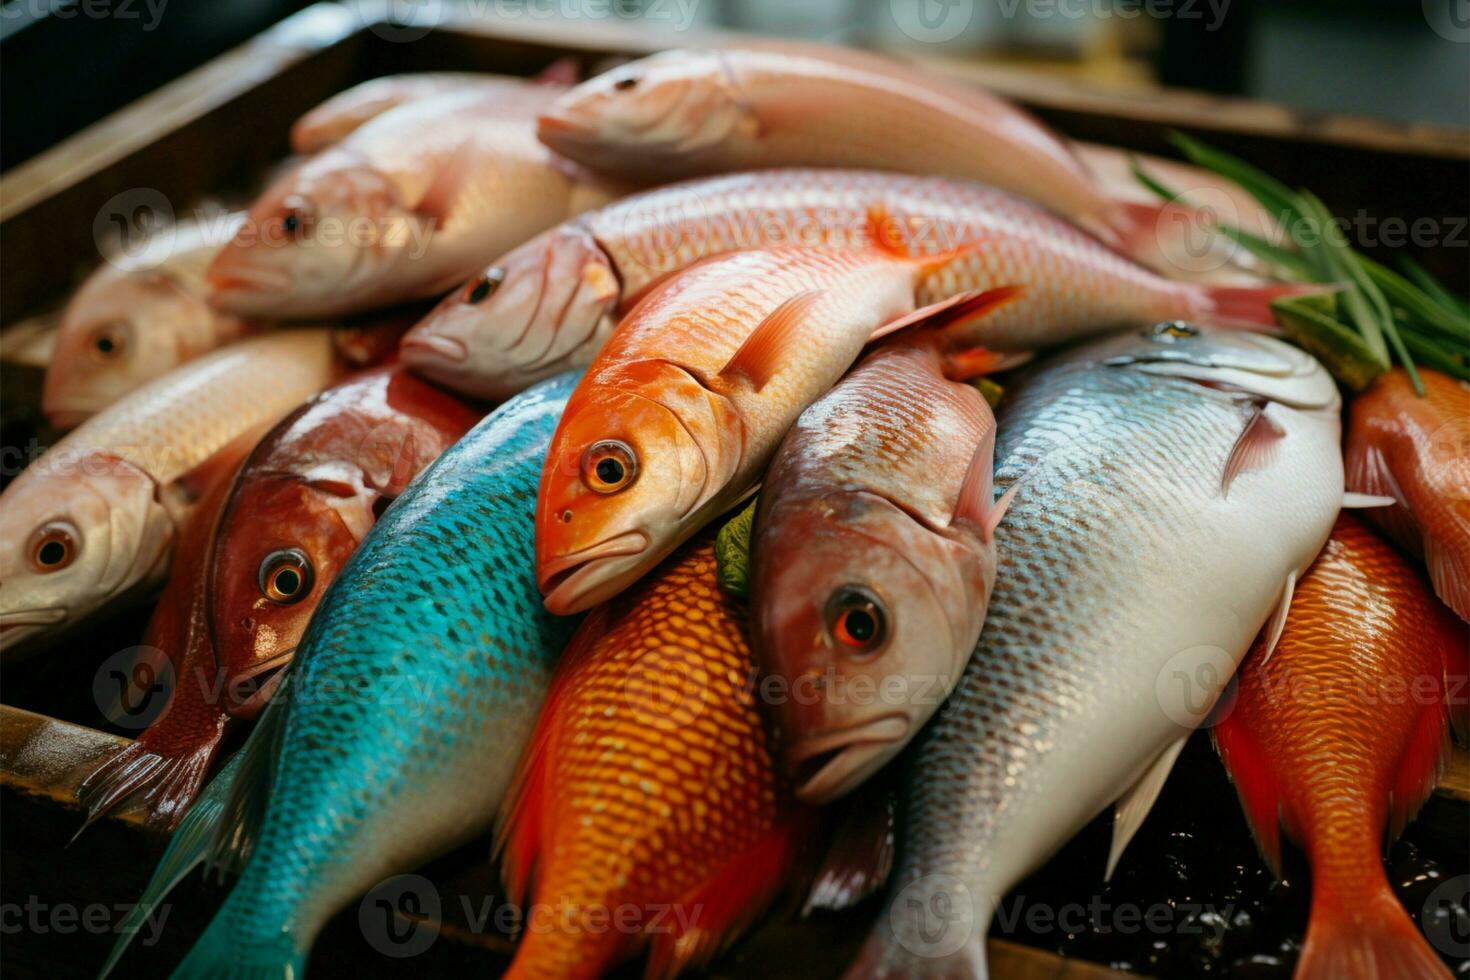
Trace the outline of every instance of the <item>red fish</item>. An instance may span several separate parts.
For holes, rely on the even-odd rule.
[[[1378,378],[1370,389],[1352,401],[1345,456],[1346,485],[1350,491],[1394,497],[1397,505],[1368,511],[1401,545],[1425,558],[1436,594],[1463,619],[1470,623],[1470,385],[1433,370],[1419,369],[1426,394],[1420,398],[1403,369],[1395,369]]]
[[[1371,980],[1450,977],[1394,895],[1380,860],[1383,840],[1396,837],[1434,787],[1448,754],[1448,729],[1452,713],[1464,724],[1467,631],[1430,593],[1416,569],[1354,516],[1343,514],[1319,558],[1294,591],[1283,631],[1273,651],[1264,633],[1239,673],[1237,696],[1214,731],[1216,743],[1238,789],[1248,819],[1268,864],[1280,870],[1280,828],[1304,847],[1312,873],[1312,909],[1296,976],[1297,980]]]
[[[172,827],[192,801],[228,728],[256,716],[274,691],[318,602],[386,505],[427,465],[465,433],[480,418],[481,411],[395,367],[382,367],[358,375],[303,405],[271,430],[250,455],[209,521],[195,522],[187,558],[179,561],[149,629],[149,643],[169,653],[174,666],[174,691],[164,714],[134,743],[104,761],[78,790],[93,819],[128,800],[144,804],[153,822]]]

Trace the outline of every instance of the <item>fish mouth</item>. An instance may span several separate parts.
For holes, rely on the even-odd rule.
[[[68,618],[66,609],[59,607],[48,607],[0,613],[0,650],[10,651],[43,631],[45,627],[62,623]]]
[[[553,140],[564,140],[585,141],[590,133],[588,128],[561,114],[543,113],[537,117],[537,138],[544,140],[549,137]]]
[[[257,717],[279,688],[285,677],[284,669],[294,657],[296,650],[295,646],[267,660],[251,666],[234,677],[230,685],[231,690],[240,690],[243,685],[253,684],[254,690],[245,697],[233,702],[226,711],[232,717],[248,720]]]
[[[891,754],[885,749],[902,743],[909,735],[910,725],[907,714],[896,712],[848,727],[807,736],[787,751],[787,767],[796,786],[795,795],[801,801],[814,804],[825,804],[851,790],[884,764]]]
[[[271,290],[282,289],[290,285],[290,276],[278,273],[271,273],[260,270],[244,269],[246,270],[209,270],[204,277],[215,292]]]
[[[609,576],[603,574],[608,567],[609,560],[640,555],[649,547],[649,536],[641,530],[633,530],[613,537],[591,547],[543,563],[538,570],[538,581],[547,610],[558,615],[566,615],[584,610],[604,598]]]
[[[439,363],[446,361],[456,365],[463,363],[468,357],[468,348],[464,342],[456,338],[434,333],[411,331],[400,342],[400,352],[406,363],[415,364],[424,362]]]

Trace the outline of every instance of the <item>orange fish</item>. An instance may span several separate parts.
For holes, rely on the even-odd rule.
[[[594,978],[649,945],[648,977],[666,977],[708,960],[763,911],[793,873],[797,857],[812,840],[815,812],[795,804],[777,772],[749,683],[753,671],[744,608],[718,590],[712,540],[707,536],[685,548],[637,586],[588,615],[562,658],[500,827],[508,895],[520,902],[534,873],[531,905],[523,906],[523,939],[506,977]]]
[[[597,356],[571,398],[551,443],[538,496],[536,522],[537,578],[549,610],[560,615],[584,610],[622,590],[754,488],[780,441],[802,411],[839,380],[870,339],[921,321],[948,329],[946,341],[961,341],[960,333],[1020,290],[954,291],[948,298],[917,310],[916,287],[927,269],[952,259],[954,254],[916,258],[880,247],[845,250],[782,247],[713,257],[673,277],[630,311]]]
[[[1312,907],[1305,941],[1295,974],[1296,980],[1370,980],[1374,978],[1446,978],[1450,976],[1392,892],[1381,858],[1382,842],[1396,837],[1434,787],[1448,754],[1448,722],[1464,723],[1467,636],[1465,628],[1429,593],[1416,569],[1356,518],[1344,513],[1319,558],[1295,590],[1283,631],[1273,651],[1264,633],[1239,673],[1237,694],[1214,731],[1217,746],[1235,782],[1258,844],[1274,871],[1280,869],[1279,823],[1305,850],[1312,874]]]
[[[1400,544],[1424,556],[1436,594],[1463,619],[1470,623],[1470,385],[1433,370],[1419,369],[1426,394],[1420,398],[1403,369],[1395,369],[1378,378],[1370,389],[1352,401],[1345,457],[1346,485],[1350,491],[1393,497],[1398,505],[1369,511]]]

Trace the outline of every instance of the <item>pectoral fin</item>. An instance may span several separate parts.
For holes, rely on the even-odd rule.
[[[1188,738],[1187,733],[1165,747],[1137,780],[1117,801],[1111,846],[1105,873],[1105,880],[1110,880],[1121,855],[1146,818],[1163,787],[1172,768]]]
[[[1279,602],[1266,628],[1267,641],[1261,656],[1261,665],[1266,664],[1272,655],[1285,627],[1298,573],[1293,569],[1286,577]]]
[[[906,328],[920,324],[928,328],[947,330],[966,327],[988,315],[996,309],[1017,298],[1024,291],[1022,286],[1004,286],[992,289],[968,291],[920,308],[887,323],[875,330],[869,339],[874,340]]]
[[[1227,458],[1221,482],[1222,495],[1227,496],[1229,489],[1236,477],[1242,473],[1264,468],[1271,462],[1279,445],[1285,434],[1284,430],[1266,414],[1265,409],[1257,407],[1253,412]]]
[[[1362,509],[1392,506],[1398,502],[1391,496],[1380,496],[1350,492],[1345,492],[1341,505],[1341,509]]]
[[[788,357],[812,309],[824,293],[814,290],[801,293],[783,302],[764,319],[746,339],[720,373],[725,377],[745,377],[758,392],[767,383]]]

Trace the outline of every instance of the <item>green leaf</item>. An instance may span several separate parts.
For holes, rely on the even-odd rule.
[[[1458,340],[1463,345],[1470,345],[1470,316],[1462,315],[1445,306],[1412,282],[1373,260],[1360,256],[1360,262],[1367,273],[1391,303],[1399,307],[1419,322],[1443,332],[1449,339]]]
[[[1258,200],[1271,214],[1288,227],[1302,217],[1291,190],[1284,184],[1262,171],[1240,159],[1209,146],[1180,131],[1171,131],[1168,138],[1192,162],[1233,180]]]
[[[1452,314],[1462,317],[1470,317],[1470,303],[1453,295],[1426,270],[1418,263],[1406,255],[1400,255],[1398,259],[1407,276],[1438,304]]]
[[[986,400],[992,410],[997,408],[1004,394],[1004,388],[1000,385],[986,377],[979,377],[970,382],[972,386],[976,388]]]
[[[1297,253],[1274,244],[1266,240],[1228,224],[1221,223],[1217,226],[1220,232],[1229,237],[1261,260],[1276,267],[1286,274],[1287,278],[1310,281],[1317,281],[1314,276],[1314,271],[1310,263]]]
[[[751,538],[756,510],[756,499],[752,499],[749,505],[724,525],[717,534],[715,544],[715,554],[717,565],[717,578],[720,585],[728,594],[740,599],[747,599],[749,588],[749,557]]]
[[[1144,171],[1140,162],[1135,155],[1129,154],[1130,172],[1139,183],[1165,201],[1173,201],[1179,199],[1181,195],[1169,188],[1156,178]]]
[[[1288,337],[1323,363],[1333,376],[1353,391],[1363,391],[1373,379],[1386,370],[1386,365],[1379,360],[1360,335],[1322,311],[1318,296],[1277,298],[1270,304],[1277,321]]]
[[[1412,331],[1404,330],[1402,334],[1403,341],[1414,357],[1427,366],[1462,380],[1470,381],[1470,366],[1463,361],[1447,355],[1438,344]]]
[[[1384,338],[1385,330],[1391,328],[1391,316],[1381,294],[1374,288],[1372,297],[1364,287],[1367,277],[1351,253],[1346,241],[1331,214],[1315,195],[1303,190],[1296,197],[1297,206],[1305,220],[1305,227],[1316,228],[1316,233],[1309,249],[1319,255],[1334,280],[1345,283],[1348,287],[1340,294],[1340,303],[1384,368],[1390,365],[1388,345]]]

